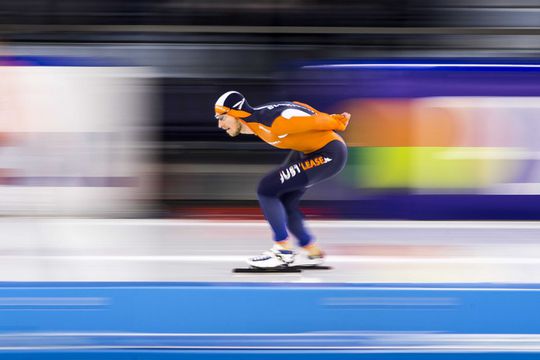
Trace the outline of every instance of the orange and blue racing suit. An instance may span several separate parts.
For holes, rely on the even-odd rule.
[[[303,222],[303,216],[299,207],[300,199],[308,188],[339,173],[345,166],[347,159],[347,148],[343,139],[334,131],[344,131],[347,124],[347,120],[344,115],[323,113],[303,103],[285,101],[270,103],[254,108],[250,116],[241,119],[260,139],[277,148],[292,150],[282,164],[262,178],[258,186],[257,193],[259,202],[265,216],[273,229],[275,241],[282,241],[288,238],[289,231],[297,238],[300,246],[306,246],[313,240],[312,236],[306,229]]]

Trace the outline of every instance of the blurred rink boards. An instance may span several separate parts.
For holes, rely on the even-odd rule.
[[[523,195],[536,195],[540,193],[540,167],[536,166],[540,154],[538,132],[540,125],[540,97],[484,97],[478,96],[456,97],[437,97],[403,100],[370,100],[349,102],[344,106],[356,115],[356,121],[351,123],[351,129],[346,135],[352,148],[353,159],[359,163],[358,186],[364,188],[412,188],[416,194],[425,194],[445,192],[478,194]]]
[[[150,154],[142,145],[149,141],[149,123],[152,118],[152,102],[153,90],[148,69],[111,64],[101,60],[82,58],[44,57],[22,57],[0,57],[0,199],[0,215],[47,216],[132,216],[144,212],[143,201],[151,195],[149,176]]]

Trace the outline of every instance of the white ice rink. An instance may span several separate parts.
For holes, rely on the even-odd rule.
[[[263,221],[150,220],[16,218],[2,218],[0,222],[0,281],[176,281],[207,282],[268,282],[435,283],[540,283],[540,222],[418,222],[396,221],[308,221],[308,225],[328,255],[327,262],[334,269],[304,271],[299,274],[232,274],[232,268],[243,266],[245,258],[259,253],[272,245],[269,226]]]

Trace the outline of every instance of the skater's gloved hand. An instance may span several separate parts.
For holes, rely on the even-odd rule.
[[[344,131],[347,128],[351,115],[350,113],[345,112],[341,114],[332,114],[331,116],[339,122],[339,126],[336,130],[340,131]]]

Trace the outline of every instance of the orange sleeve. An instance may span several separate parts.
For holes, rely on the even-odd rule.
[[[332,130],[341,131],[345,130],[347,123],[346,119],[343,115],[335,114],[330,115],[325,113],[318,112],[310,116],[291,117],[290,119],[279,117],[275,119],[271,127],[271,131],[276,135],[280,135],[313,131],[325,131]]]

